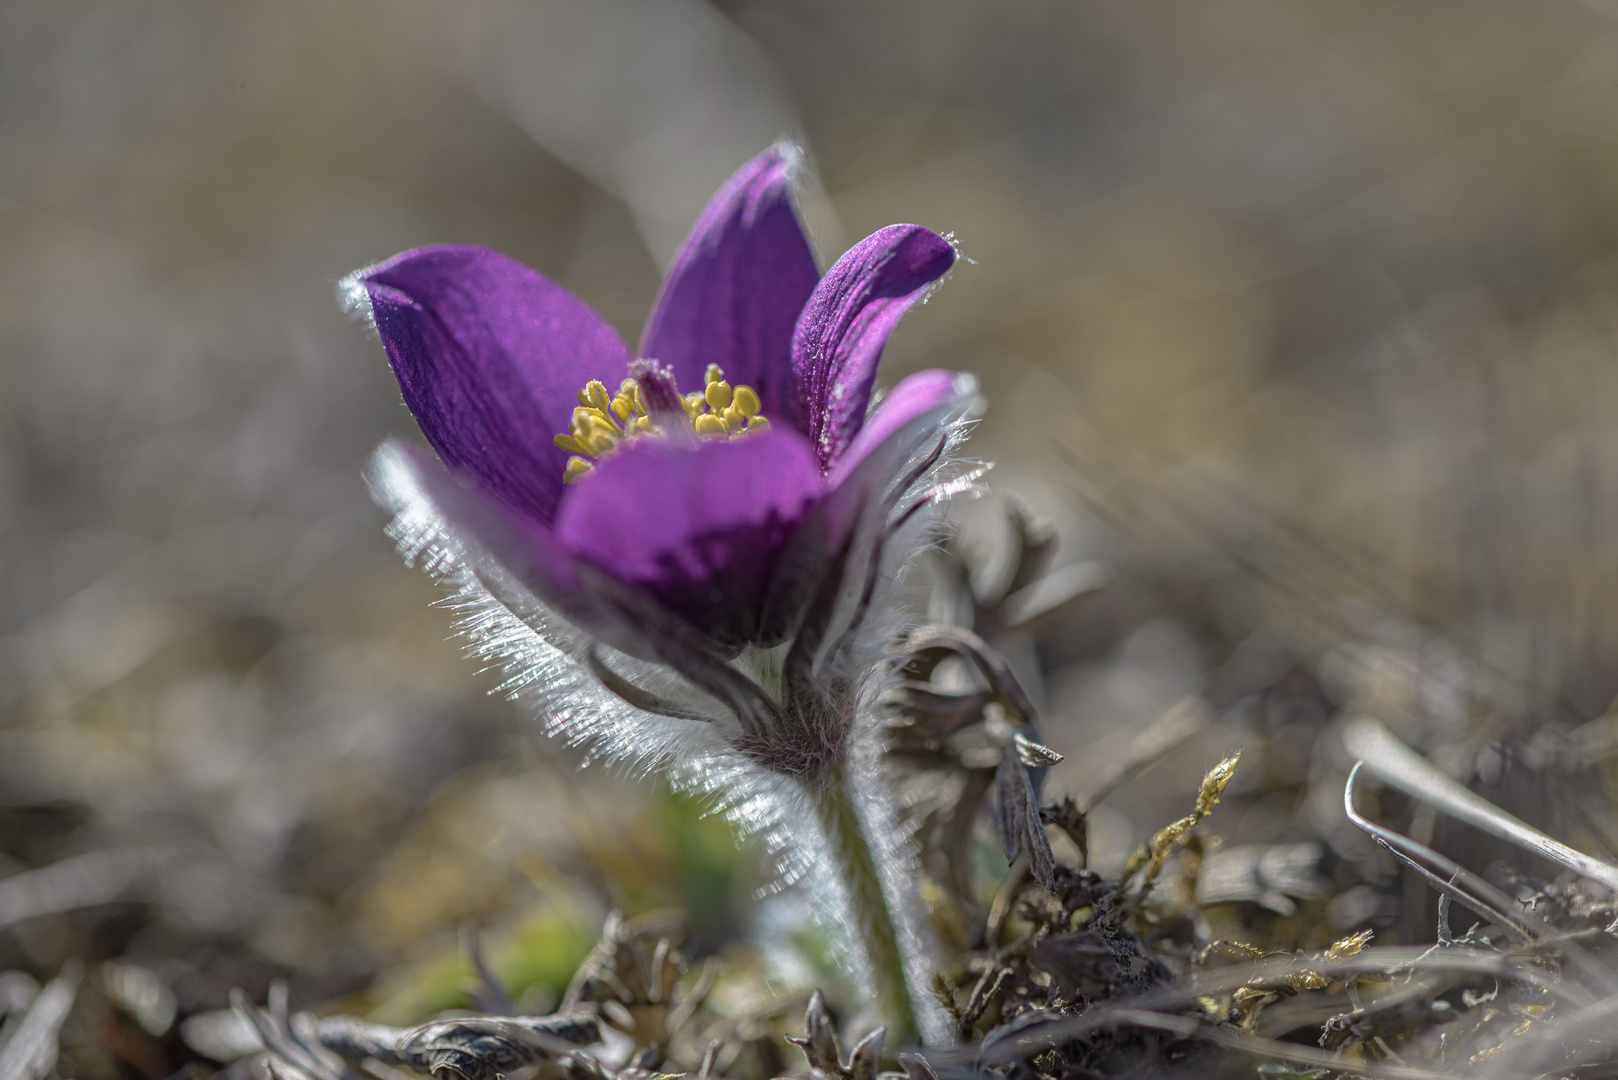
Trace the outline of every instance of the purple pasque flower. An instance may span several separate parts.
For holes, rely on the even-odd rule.
[[[810,777],[844,751],[861,682],[852,664],[892,535],[928,495],[921,483],[976,400],[971,377],[931,370],[909,376],[870,410],[879,357],[898,321],[950,270],[956,255],[948,241],[918,225],[890,225],[858,243],[821,277],[789,199],[793,154],[777,147],[748,163],[713,197],[669,271],[635,354],[589,306],[535,270],[486,248],[447,245],[408,251],[345,280],[344,297],[369,311],[408,406],[439,460],[396,443],[383,447],[372,475],[381,498],[395,510],[407,509],[406,489],[430,505],[486,585],[532,626],[556,627],[547,610],[583,634],[579,655],[607,688],[641,712],[724,721],[730,745],[775,773]],[[678,672],[680,680],[660,680],[649,664]]]

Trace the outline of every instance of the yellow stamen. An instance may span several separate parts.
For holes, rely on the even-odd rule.
[[[633,379],[625,379],[621,382],[617,397],[627,401],[635,413],[639,415],[645,415],[645,410],[640,401],[638,386]]]
[[[574,410],[571,425],[572,436],[585,453],[591,456],[597,456],[611,449],[616,443],[619,433],[617,426],[602,413],[592,408],[579,407]]]
[[[564,472],[564,482],[574,485],[592,470],[591,459],[610,454],[625,440],[648,435],[662,436],[668,432],[652,425],[636,380],[624,379],[610,397],[604,383],[593,379],[578,395],[579,404],[571,413],[568,432],[553,436],[554,445],[571,455]],[[768,430],[769,422],[760,414],[761,404],[757,392],[746,385],[731,387],[718,364],[706,365],[704,390],[686,394],[680,398],[691,429],[703,438],[734,438]]]
[[[574,456],[569,458],[564,474],[564,484],[575,484],[592,469],[591,463],[583,457]]]
[[[614,411],[625,419],[639,415],[644,415],[644,410],[640,408],[635,395],[625,390],[621,389],[614,398]]]
[[[588,438],[602,437],[615,442],[620,431],[617,423],[606,414],[593,409],[575,409],[572,427],[575,436],[585,443]]]
[[[591,380],[585,388],[589,398],[588,404],[614,427],[618,426],[613,416],[612,402],[608,395],[604,384],[598,380]]]

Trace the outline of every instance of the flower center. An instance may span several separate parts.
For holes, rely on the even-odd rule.
[[[604,457],[626,441],[642,437],[668,437],[668,424],[681,424],[680,410],[660,412],[655,424],[640,386],[635,378],[626,378],[611,398],[601,380],[592,380],[578,395],[579,406],[574,409],[567,433],[554,435],[553,444],[570,454],[564,473],[564,482],[573,485],[592,470],[592,460]],[[757,392],[747,385],[730,386],[717,364],[706,366],[704,391],[677,396],[687,432],[703,438],[734,438],[767,430],[770,422],[760,414],[761,404]]]

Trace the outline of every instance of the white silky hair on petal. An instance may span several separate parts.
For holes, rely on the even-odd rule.
[[[364,323],[367,329],[375,331],[375,322],[372,304],[369,293],[364,284],[364,276],[374,267],[367,267],[352,272],[340,280],[336,288],[338,302],[340,309],[354,318]]]
[[[796,783],[767,771],[736,750],[724,734],[738,727],[728,711],[711,702],[713,723],[678,719],[638,709],[604,688],[582,661],[593,640],[528,596],[526,605],[518,602],[523,591],[456,532],[424,492],[407,457],[385,444],[374,456],[367,477],[377,504],[394,516],[387,530],[408,564],[420,566],[448,591],[442,603],[457,614],[456,626],[469,654],[504,673],[498,692],[533,707],[545,733],[585,751],[585,761],[615,766],[634,779],[663,773],[676,791],[703,796],[745,836],[763,842],[784,888],[820,867],[788,820],[806,820],[793,804]],[[655,693],[685,702],[693,700],[689,686],[667,669],[614,652],[612,665]]]

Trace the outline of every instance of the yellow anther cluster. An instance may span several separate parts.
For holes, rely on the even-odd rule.
[[[616,394],[609,399],[604,383],[593,379],[578,395],[579,405],[573,411],[568,433],[554,435],[553,444],[573,455],[567,467],[566,478],[570,483],[589,469],[587,458],[594,458],[611,451],[624,437],[653,431],[634,380],[624,379]]]
[[[767,430],[769,421],[760,415],[761,403],[756,391],[745,385],[733,387],[724,380],[723,371],[715,364],[709,364],[705,370],[705,391],[683,395],[685,409],[697,433],[703,436],[734,436]]]
[[[579,406],[573,410],[568,433],[554,435],[553,443],[570,454],[564,474],[564,483],[575,484],[593,468],[590,459],[602,457],[630,437],[667,434],[652,425],[634,379],[624,379],[617,393],[610,398],[603,383],[594,379],[578,394]],[[732,438],[767,430],[770,422],[760,414],[761,404],[756,391],[745,385],[730,387],[718,365],[708,364],[705,374],[705,390],[682,396],[685,413],[697,436]]]

